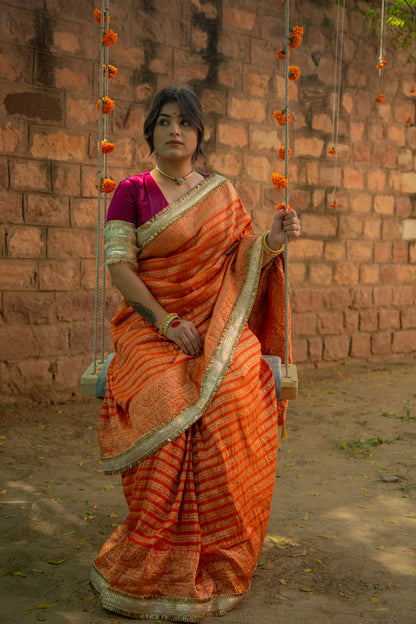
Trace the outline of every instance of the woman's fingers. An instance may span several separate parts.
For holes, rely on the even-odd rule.
[[[177,323],[173,322],[167,332],[167,337],[180,347],[185,354],[193,356],[198,356],[202,350],[202,342],[198,332],[194,325],[190,322],[182,319]]]

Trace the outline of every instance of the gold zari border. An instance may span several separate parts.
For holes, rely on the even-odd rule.
[[[214,353],[208,365],[202,378],[199,396],[195,403],[185,408],[170,421],[145,435],[136,442],[124,452],[114,457],[101,457],[102,466],[105,473],[112,474],[124,471],[139,463],[194,424],[206,410],[225,376],[242,331],[247,321],[256,296],[261,267],[262,251],[260,238],[255,238],[251,244],[246,265],[246,273],[243,285],[232,310]]]
[[[139,252],[136,239],[136,229],[134,224],[121,220],[110,220],[105,227],[105,242],[106,266],[116,263],[122,262],[126,262],[138,267],[137,256]]]
[[[110,588],[108,580],[101,574],[97,567],[93,565],[90,576],[91,584],[100,595],[103,607],[108,610],[131,618],[147,620],[164,620],[182,622],[198,623],[204,616],[223,615],[235,607],[244,595],[214,595],[209,599],[200,601],[192,599],[163,597],[159,596],[149,597],[142,597],[136,596]]]

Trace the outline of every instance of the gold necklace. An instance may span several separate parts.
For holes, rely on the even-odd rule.
[[[178,184],[179,185],[183,184],[194,172],[194,168],[189,174],[183,177],[175,177],[170,175],[163,171],[156,165],[156,168],[159,173]]]

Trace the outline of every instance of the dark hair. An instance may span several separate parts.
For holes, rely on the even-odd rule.
[[[151,155],[154,151],[153,136],[154,129],[161,110],[165,103],[176,101],[179,105],[182,114],[188,123],[197,128],[198,134],[197,148],[192,157],[193,163],[198,157],[203,156],[203,150],[202,146],[204,138],[204,127],[202,117],[202,108],[199,99],[192,91],[185,87],[179,87],[169,86],[158,92],[154,98],[147,116],[144,122],[144,135],[150,149]]]

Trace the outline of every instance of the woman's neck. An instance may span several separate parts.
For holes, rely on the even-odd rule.
[[[166,160],[158,158],[156,163],[159,170],[164,173],[174,178],[184,178],[190,174],[193,170],[193,166],[192,161],[187,159],[184,161],[176,161]]]

